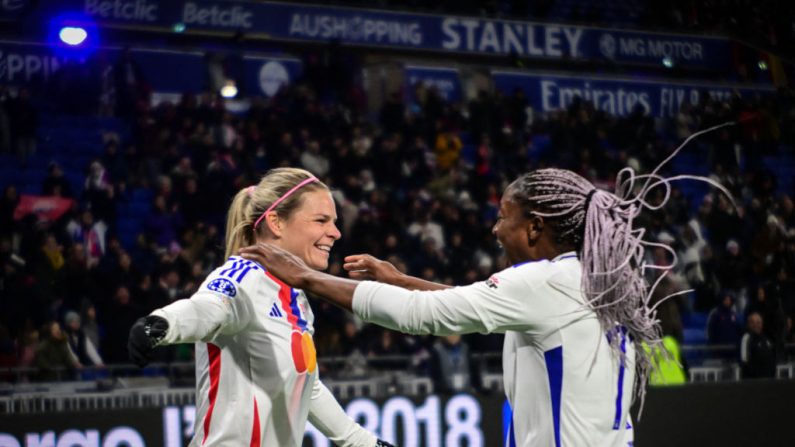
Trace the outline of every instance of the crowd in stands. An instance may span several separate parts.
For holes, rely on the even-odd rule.
[[[706,135],[685,149],[704,163],[687,166],[725,185],[734,199],[705,188],[703,196],[675,188],[663,210],[642,216],[648,239],[673,245],[680,261],[656,290],[655,298],[692,287],[696,292],[665,301],[659,312],[665,333],[685,342],[683,317],[711,312],[705,329],[710,343],[742,346],[742,360],[785,358],[785,345],[793,341],[792,321],[795,316],[795,191],[776,186],[781,179],[764,162],[771,157],[793,157],[795,96],[785,88],[769,98],[739,98],[720,103],[705,95],[670,119],[654,119],[639,109],[624,118],[596,110],[590,102],[577,100],[566,110],[548,114],[532,111],[522,90],[506,95],[484,91],[466,104],[445,102],[435,90],[418,84],[412,91],[394,93],[375,114],[363,109],[360,90],[310,80],[286,87],[270,99],[254,98],[246,113],[231,114],[216,93],[184,94],[179,102],[151,106],[144,93],[117,105],[116,115],[129,130],[128,136],[107,134],[103,155],[86,163],[82,188],[73,188],[58,162],[50,163],[40,194],[75,198],[76,206],[56,222],[37,222],[34,216],[14,217],[21,196],[14,185],[5,184],[0,210],[0,366],[38,366],[44,379],[56,367],[76,368],[127,362],[126,343],[129,328],[138,317],[194,292],[208,273],[222,263],[225,211],[234,192],[256,182],[265,170],[281,166],[300,166],[313,172],[334,190],[343,237],[333,249],[329,273],[342,276],[341,260],[345,255],[366,252],[387,260],[414,276],[449,284],[468,284],[507,266],[491,232],[503,188],[521,173],[548,165],[572,169],[604,188],[613,188],[616,172],[628,165],[643,173],[657,166],[682,140],[697,130],[738,118],[742,124]],[[320,356],[382,355],[403,354],[426,358],[445,349],[470,352],[500,351],[501,337],[474,335],[459,341],[401,335],[362,323],[334,307],[315,301],[317,351]],[[0,118],[14,122],[3,131],[4,152],[25,143],[18,162],[24,165],[37,124],[37,113],[24,93],[2,95]],[[118,211],[142,195],[148,199],[140,234],[123,234]],[[160,360],[190,360],[193,346],[160,351]],[[650,261],[671,261],[666,251],[650,250]],[[753,338],[741,340],[747,318]],[[672,164],[663,173],[678,173]]]

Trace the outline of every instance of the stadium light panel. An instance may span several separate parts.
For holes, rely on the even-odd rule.
[[[66,26],[60,29],[59,36],[60,40],[64,43],[71,46],[78,46],[85,42],[88,35],[87,31],[82,27],[70,26]]]

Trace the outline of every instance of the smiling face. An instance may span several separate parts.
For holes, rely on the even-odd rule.
[[[528,234],[528,227],[531,221],[523,213],[520,206],[511,198],[510,187],[503,196],[500,202],[500,207],[497,220],[492,230],[492,232],[503,248],[508,259],[511,264],[515,264],[532,259],[532,251],[529,245]]]
[[[337,215],[333,198],[328,190],[323,189],[307,192],[302,196],[300,206],[292,212],[288,219],[279,221],[281,235],[274,243],[302,259],[310,267],[317,270],[325,270],[328,266],[330,251],[333,245],[342,235],[336,225]]]

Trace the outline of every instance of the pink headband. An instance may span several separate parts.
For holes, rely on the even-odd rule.
[[[306,185],[313,182],[318,181],[318,180],[315,176],[308,178],[298,184],[288,191],[277,200],[258,218],[254,224],[253,228],[256,229],[263,218],[277,206],[286,199],[290,196],[297,190]]]

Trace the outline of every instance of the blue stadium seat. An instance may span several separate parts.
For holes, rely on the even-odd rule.
[[[461,154],[461,158],[469,164],[474,165],[476,158],[476,146],[472,144],[464,144],[462,148]]]
[[[151,206],[148,202],[141,202],[135,201],[130,203],[128,209],[131,215],[135,216],[142,217],[148,216],[150,212]]]
[[[19,169],[15,167],[8,168],[0,169],[0,185],[3,189],[9,185],[14,185],[19,189],[25,181],[23,173]]]
[[[546,154],[551,146],[551,139],[549,135],[545,134],[536,134],[531,137],[532,143],[528,149],[528,157],[532,160],[536,160]]]
[[[709,314],[705,312],[692,312],[682,316],[683,323],[687,328],[692,329],[698,329],[705,332],[708,316]]]
[[[151,190],[144,188],[137,188],[133,190],[132,196],[132,200],[136,202],[145,202],[150,203],[153,197],[153,194]]]
[[[699,328],[685,328],[683,331],[684,344],[695,344],[693,345],[705,344],[707,343],[706,332],[704,327]]]

